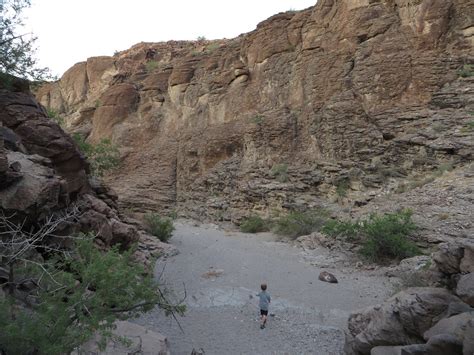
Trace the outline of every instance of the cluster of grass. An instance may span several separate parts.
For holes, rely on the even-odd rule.
[[[349,189],[350,185],[348,180],[345,179],[341,181],[336,185],[336,193],[338,197],[346,197],[348,189]]]
[[[118,147],[112,143],[110,139],[102,139],[99,143],[95,145],[87,142],[84,136],[78,133],[76,133],[72,136],[80,151],[85,155],[89,162],[91,167],[91,173],[96,176],[103,176],[106,172],[119,166],[120,162]]]
[[[149,61],[145,64],[147,72],[150,72],[154,70],[158,67],[159,63],[157,61],[153,60]]]
[[[469,121],[465,126],[461,128],[461,132],[465,133],[472,132],[474,131],[474,121]]]
[[[328,219],[328,214],[324,211],[308,211],[302,212],[296,211],[292,211],[287,214],[273,219],[265,219],[254,215],[249,217],[242,222],[240,226],[240,231],[248,233],[255,233],[267,231],[272,231],[276,234],[294,239],[300,236],[307,235],[319,230],[322,228]]]
[[[399,212],[389,213],[383,215],[371,214],[368,219],[354,222],[349,222],[333,221],[326,223],[322,229],[322,232],[330,236],[339,236],[362,241],[361,254],[370,261],[375,262],[383,262],[388,259],[401,259],[414,256],[420,254],[420,250],[409,238],[410,234],[414,232],[417,228],[415,224],[412,220],[412,210],[406,209]]]
[[[277,234],[282,235],[294,239],[300,236],[311,234],[312,232],[319,231],[325,224],[327,220],[327,214],[323,211],[307,211],[303,212],[293,211],[287,215],[275,220],[273,230]]]
[[[449,163],[444,163],[439,165],[433,172],[426,176],[410,180],[407,182],[399,185],[395,191],[397,193],[402,193],[416,188],[421,187],[436,180],[436,178],[441,177],[445,173],[453,170],[454,166],[453,164],[448,162]]]
[[[49,108],[47,110],[47,116],[54,121],[60,126],[62,127],[63,126],[65,122],[64,118],[59,115],[58,112],[53,109]]]
[[[250,122],[257,125],[261,125],[264,121],[264,117],[265,118],[263,115],[256,115],[252,117],[251,116]]]
[[[278,181],[283,183],[288,181],[288,165],[283,163],[284,164],[276,164],[272,167],[270,171],[270,175],[276,179]]]
[[[145,223],[147,231],[151,234],[157,237],[161,242],[167,242],[172,236],[172,234],[175,229],[172,219],[168,218],[164,218],[155,213],[149,213],[144,216]]]
[[[206,48],[206,52],[211,53],[218,49],[220,46],[220,44],[216,42],[212,43],[210,43]]]
[[[468,64],[464,64],[463,67],[458,70],[458,75],[464,78],[465,78],[474,76],[474,65]]]
[[[259,216],[255,215],[252,215],[244,220],[240,225],[240,231],[244,232],[245,233],[256,233],[268,231],[271,229],[271,223],[267,220],[264,219]]]

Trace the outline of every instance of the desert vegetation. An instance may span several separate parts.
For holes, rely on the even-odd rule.
[[[361,255],[373,262],[382,262],[393,259],[402,259],[420,254],[420,250],[410,238],[410,235],[418,228],[412,219],[412,210],[405,209],[398,212],[382,214],[372,214],[367,218],[353,222],[347,221],[332,220],[327,222],[322,229],[323,233],[330,236],[347,238],[352,241],[360,242],[362,246],[360,250]]]
[[[173,231],[175,230],[172,218],[162,217],[155,213],[149,213],[144,216],[145,225],[148,232],[153,235],[157,237],[161,242],[167,242],[172,236]]]
[[[120,162],[118,147],[112,143],[110,139],[104,138],[97,144],[88,143],[83,135],[77,133],[73,135],[73,137],[79,149],[89,161],[91,168],[91,172],[93,175],[101,177],[107,172],[118,167]]]
[[[125,251],[120,251],[118,245],[106,251],[101,251],[96,247],[93,234],[83,234],[58,236],[57,232],[66,222],[79,217],[78,209],[73,209],[64,214],[52,215],[37,223],[35,229],[25,221],[18,221],[15,216],[0,215],[1,254],[0,265],[0,284],[6,293],[0,300],[0,353],[5,354],[61,354],[68,353],[97,333],[101,335],[104,344],[114,326],[114,321],[135,317],[159,305],[172,314],[182,314],[185,309],[181,303],[171,304],[167,299],[167,291],[161,288],[140,264],[135,263],[132,258],[133,248]]]

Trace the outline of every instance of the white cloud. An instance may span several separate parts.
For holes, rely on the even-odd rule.
[[[276,13],[292,9],[297,10],[314,5],[317,0],[242,0],[233,2],[204,0],[197,1],[181,0],[160,1],[156,0],[81,0],[33,0],[31,8],[25,11],[27,28],[31,29],[38,38],[38,56],[41,65],[50,67],[55,74],[61,74],[75,63],[96,55],[111,55],[117,50],[123,50],[141,41],[154,42],[173,40],[192,40],[204,35],[207,39],[232,38],[255,29],[257,24]]]

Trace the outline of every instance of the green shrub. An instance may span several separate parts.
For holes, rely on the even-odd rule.
[[[262,115],[256,115],[250,118],[250,122],[257,125],[261,125],[264,121],[264,118],[266,118]]]
[[[390,213],[380,216],[375,214],[371,215],[369,219],[363,223],[362,230],[365,238],[361,253],[368,259],[372,261],[379,262],[385,259],[401,259],[414,256],[420,254],[420,250],[408,237],[412,232],[416,230],[416,226],[411,218],[412,212],[406,209],[400,212]]]
[[[150,213],[144,216],[146,228],[149,233],[157,237],[161,242],[167,242],[172,236],[172,234],[175,229],[172,220],[168,218],[163,218],[154,213]]]
[[[269,225],[268,221],[265,220],[258,216],[254,215],[247,218],[240,224],[240,231],[246,233],[255,233],[269,231]]]
[[[468,64],[464,64],[462,68],[458,70],[458,74],[462,77],[465,78],[474,76],[474,65]]]
[[[9,295],[0,299],[0,354],[46,354],[56,355],[69,353],[86,341],[97,331],[103,338],[101,344],[108,338],[116,320],[135,317],[152,309],[157,305],[164,307],[165,312],[182,314],[185,310],[184,305],[171,305],[164,296],[164,290],[160,290],[152,275],[145,273],[143,268],[132,260],[132,251],[121,253],[115,248],[103,254],[96,248],[91,237],[86,237],[78,241],[74,249],[43,263],[32,262],[28,279],[32,280],[38,287],[30,297],[31,302],[25,302],[19,307],[18,301]]]
[[[276,179],[278,181],[283,183],[288,181],[288,165],[283,163],[284,164],[275,164],[270,171],[270,175]]]
[[[154,70],[158,67],[159,63],[157,61],[151,60],[152,61],[148,61],[145,66],[146,66],[146,69],[149,73],[150,72]]]
[[[345,197],[350,186],[349,181],[345,179],[341,181],[336,185],[336,194],[340,197]]]
[[[307,235],[319,230],[323,227],[327,219],[327,213],[320,211],[313,211],[301,212],[293,211],[287,215],[279,218],[274,221],[274,232],[277,234],[289,237],[294,239],[300,236]]]
[[[331,220],[326,223],[322,229],[322,232],[330,236],[341,236],[353,240],[360,240],[362,243],[361,254],[369,260],[373,262],[382,262],[388,259],[401,259],[414,256],[420,254],[419,248],[409,239],[409,235],[417,228],[411,218],[412,214],[411,210],[406,209],[399,212],[385,214],[381,216],[373,213],[368,219],[356,222]]]
[[[342,237],[346,238],[350,240],[354,240],[360,233],[361,227],[358,223],[354,223],[347,221],[342,221],[331,219],[324,224],[321,230],[321,232],[329,236],[336,237]]]
[[[92,174],[98,176],[103,176],[106,172],[118,167],[120,162],[118,147],[112,143],[110,139],[103,138],[97,145],[86,142],[85,137],[78,133],[76,133],[72,136],[75,141],[79,149],[85,156],[88,160],[90,164]]]

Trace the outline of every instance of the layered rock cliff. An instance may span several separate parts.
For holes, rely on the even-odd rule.
[[[184,216],[235,221],[251,211],[267,214],[274,210],[312,207],[337,200],[347,207],[366,205],[377,196],[404,203],[404,191],[424,182],[435,184],[440,172],[453,168],[460,173],[451,180],[473,179],[469,166],[474,154],[473,120],[474,100],[472,69],[474,64],[474,3],[468,0],[319,0],[315,6],[303,11],[278,14],[259,24],[257,30],[230,40],[153,43],[140,43],[111,57],[95,57],[74,65],[59,81],[41,87],[36,94],[41,104],[65,116],[66,130],[84,133],[92,143],[106,136],[121,147],[122,167],[107,178],[121,197],[121,205],[138,211],[176,208]],[[463,183],[445,191],[449,198],[465,200],[452,203],[473,207],[472,190]],[[472,231],[471,216],[464,208],[466,224],[460,229]]]

